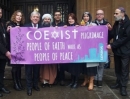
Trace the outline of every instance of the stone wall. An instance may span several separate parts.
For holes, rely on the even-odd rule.
[[[130,0],[77,0],[76,5],[76,12],[79,23],[81,21],[81,17],[83,13],[83,12],[88,11],[92,14],[93,19],[95,19],[96,14],[96,10],[101,9],[103,9],[105,13],[105,19],[106,19],[112,24],[114,23],[114,19],[113,14],[116,8],[120,7],[121,6],[125,8],[126,9],[126,13],[127,13],[129,17],[130,15]]]
[[[92,14],[93,20],[94,20],[96,15],[96,11],[99,9],[103,9],[105,13],[105,19],[108,20],[113,26],[114,21],[114,17],[113,17],[115,9],[122,6],[123,7],[126,9],[126,12],[130,18],[130,0],[77,0],[76,5],[76,16],[77,14],[78,22],[82,21],[81,20],[81,17],[83,13],[83,12],[88,11]],[[111,68],[114,68],[114,62],[113,55],[112,51],[109,51],[109,52],[111,56]]]

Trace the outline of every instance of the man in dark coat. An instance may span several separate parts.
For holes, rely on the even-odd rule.
[[[58,84],[56,83],[60,82],[60,85],[63,86],[65,85],[64,80],[65,80],[65,76],[66,64],[58,64],[57,68],[58,66],[57,71],[57,76],[54,84]],[[53,27],[59,26],[58,27],[64,26],[64,24],[61,20],[62,16],[60,11],[58,10],[54,12],[54,20],[52,24]]]
[[[114,54],[115,69],[116,77],[117,77],[116,84],[110,87],[113,89],[120,88],[120,93],[122,96],[126,96],[127,94],[127,93],[126,89],[129,77],[129,70],[130,54],[130,21],[128,17],[125,12],[125,9],[122,7],[120,7],[116,9],[114,14],[115,20],[115,22],[113,26],[112,33],[113,39],[113,43],[109,44],[107,47],[108,49],[112,49],[112,50]]]
[[[11,59],[11,53],[7,50],[6,35],[6,31],[5,24],[1,18],[2,16],[2,9],[0,6],[0,91],[4,92],[4,93],[8,94],[11,92],[5,88],[3,83],[3,79],[4,75],[5,67],[7,60],[6,61],[7,58]],[[0,97],[2,97],[3,96],[0,92]]]
[[[100,9],[101,10],[97,10],[96,15],[96,19],[94,20],[94,24],[95,22],[98,26],[103,25],[107,25],[108,29],[108,34],[109,35],[111,31],[112,27],[109,23],[109,22],[104,19],[104,11]],[[102,82],[104,67],[105,63],[104,62],[100,62],[98,67],[97,68],[97,74],[94,79],[94,86],[102,87]],[[108,41],[109,44],[109,39],[110,41],[109,37],[108,35]],[[110,60],[109,60],[108,64],[110,65],[110,62],[109,64]],[[109,57],[109,56],[108,55],[108,57]]]
[[[26,65],[25,68],[26,79],[27,87],[27,95],[30,96],[32,95],[32,86],[36,91],[40,91],[40,88],[38,86],[39,77],[40,65],[30,64],[31,65]],[[40,24],[37,23],[40,21],[40,13],[36,11],[35,11],[33,12],[32,12],[30,17],[31,23],[25,25],[25,27],[41,28],[39,27],[41,27]]]
[[[54,12],[54,21],[52,22],[52,26],[55,26],[53,27],[58,26],[59,27],[60,26],[64,26],[64,24],[61,20],[62,16],[60,10],[59,12],[58,10]]]

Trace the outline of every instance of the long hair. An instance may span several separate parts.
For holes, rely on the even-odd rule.
[[[84,17],[86,14],[90,17],[89,18],[88,22],[90,23],[92,21],[92,17],[90,13],[91,12],[84,12],[82,16],[82,21]]]
[[[70,13],[67,18],[67,25],[69,25],[68,19],[70,18],[68,17],[72,17],[73,20],[74,18],[75,23],[73,24],[78,25],[77,18],[75,14],[74,13]]]
[[[23,25],[25,22],[25,18],[23,12],[21,10],[17,10],[12,14],[11,19],[11,21],[16,22],[16,19],[15,19],[18,12],[19,12],[23,15],[22,16],[20,23],[21,24]]]

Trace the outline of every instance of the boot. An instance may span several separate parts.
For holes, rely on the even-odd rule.
[[[61,81],[60,82],[60,86],[65,86],[65,82],[63,80]]]
[[[67,87],[72,87],[74,83],[74,79],[75,80],[73,75],[71,75],[71,82],[68,86],[67,84]]]
[[[120,94],[123,96],[127,96],[127,94],[126,87],[121,87],[120,90]]]
[[[90,76],[90,79],[88,89],[89,91],[93,90],[94,82],[93,84],[94,78],[94,76]]]
[[[89,82],[89,78],[86,74],[84,77],[84,81],[81,85],[81,87],[85,87]]]
[[[70,87],[73,88],[77,88],[78,86],[78,77],[77,76],[73,76],[75,77],[74,82],[74,84]]]
[[[117,83],[115,84],[110,86],[111,89],[117,89],[121,86]]]
[[[0,93],[0,97],[3,97],[3,95],[4,94]]]
[[[18,84],[19,88],[22,90],[24,90],[25,89],[22,84],[21,81],[21,69],[17,72]]]
[[[15,71],[16,72],[12,72],[12,76],[14,84],[14,89],[18,91],[22,91],[21,90],[18,84],[17,77],[17,72]]]
[[[120,80],[116,80],[116,83],[115,84],[110,86],[111,89],[116,89],[120,88]]]

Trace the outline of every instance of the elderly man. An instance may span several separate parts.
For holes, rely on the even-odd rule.
[[[96,15],[96,19],[94,20],[94,24],[95,22],[98,26],[103,25],[107,25],[108,29],[108,34],[110,34],[112,27],[109,23],[109,22],[104,19],[104,11],[100,9],[101,10],[97,10]],[[95,79],[94,82],[94,86],[102,87],[102,82],[104,67],[105,63],[102,62],[98,64],[100,65],[97,67],[97,74],[94,79]],[[109,44],[109,40],[110,40],[108,37],[108,42]]]
[[[38,86],[39,77],[39,73],[40,65],[36,65],[32,64],[34,65],[29,64],[31,65],[26,65],[25,68],[26,77],[27,89],[27,95],[31,96],[32,94],[32,86],[36,91],[40,91],[40,88]],[[31,23],[25,25],[25,27],[27,27],[40,28],[40,24],[37,23],[40,21],[40,13],[36,11],[35,11],[33,12],[32,12],[30,17]]]
[[[116,84],[110,87],[113,89],[120,88],[120,93],[122,96],[126,96],[127,94],[127,93],[126,89],[129,77],[129,69],[130,53],[130,22],[128,17],[125,12],[125,9],[122,7],[120,7],[116,9],[114,14],[115,20],[115,22],[112,30],[113,38],[113,43],[112,43],[107,46],[108,49],[112,49],[114,54],[115,68],[116,78],[117,76]]]
[[[50,27],[52,24],[52,20],[53,22],[52,16],[49,14],[44,14],[42,17],[42,27]]]
[[[5,67],[7,61],[6,60],[7,58],[11,59],[11,54],[7,49],[6,34],[6,30],[5,25],[1,18],[2,16],[2,9],[0,6],[0,91],[4,92],[4,93],[8,94],[11,92],[4,87],[3,79],[4,75]],[[0,92],[0,97],[2,97],[3,96]]]

